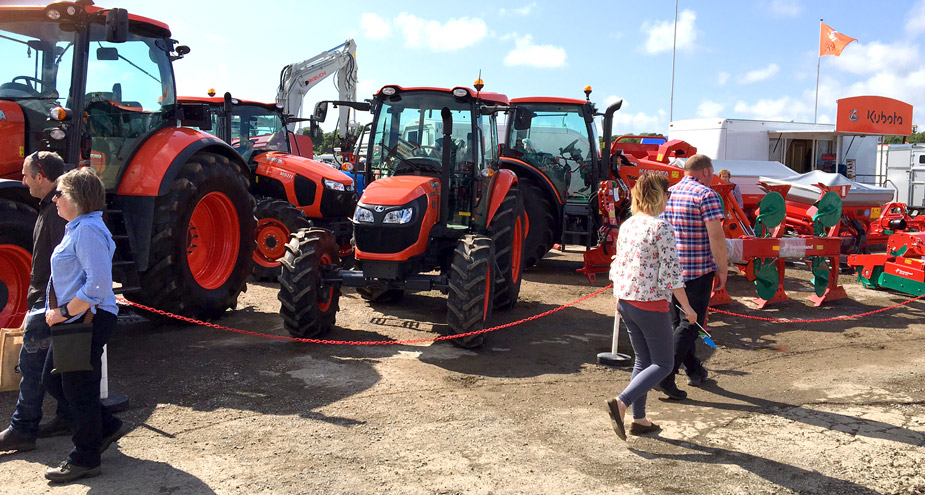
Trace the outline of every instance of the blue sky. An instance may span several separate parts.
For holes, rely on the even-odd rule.
[[[487,89],[512,96],[557,96],[583,98],[583,86],[593,86],[592,100],[601,108],[621,97],[625,102],[615,125],[615,133],[667,132],[671,110],[672,36],[676,2],[670,0],[557,2],[548,1],[440,2],[409,0],[399,2],[266,0],[258,3],[248,1],[100,0],[98,6],[119,7],[168,23],[176,39],[192,48],[190,55],[175,64],[179,94],[203,96],[209,87],[247,99],[273,101],[281,67],[303,60],[352,38],[356,40],[360,100],[388,83],[409,86],[470,86],[481,70]],[[896,98],[915,106],[915,123],[922,123],[921,109],[925,107],[925,0],[884,2],[883,6],[867,1],[843,0],[679,1],[673,120],[715,117],[813,122],[820,20],[858,41],[848,45],[840,57],[822,57],[818,122],[834,122],[837,98],[869,94]],[[306,96],[307,109],[317,100],[337,98],[331,77]]]

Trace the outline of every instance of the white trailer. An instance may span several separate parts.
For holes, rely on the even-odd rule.
[[[778,161],[801,174],[814,170],[839,171],[839,165],[843,165],[847,176],[863,183],[880,184],[876,175],[875,158],[877,137],[838,133],[833,124],[821,124],[737,119],[708,118],[677,121],[670,123],[669,139],[678,139],[688,142],[697,148],[698,152],[719,160]]]
[[[896,201],[904,202],[910,206],[925,206],[925,144],[878,144],[876,156],[877,166],[877,174],[883,177],[882,185],[896,189]]]

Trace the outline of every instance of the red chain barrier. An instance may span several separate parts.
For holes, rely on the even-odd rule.
[[[726,311],[711,307],[708,309],[713,312],[731,316],[763,321],[786,323],[817,323],[853,319],[871,315],[897,308],[915,301],[925,298],[925,294],[891,306],[854,315],[839,316],[830,318],[812,319],[799,319],[777,318],[763,317],[740,314]]]
[[[611,288],[613,283],[590,294],[559,307],[517,321],[466,333],[428,338],[398,341],[346,341],[300,338],[262,333],[243,330],[181,316],[132,302],[118,297],[119,302],[133,307],[179,320],[194,324],[246,335],[271,339],[319,344],[340,345],[403,345],[455,339],[477,335],[511,327],[547,316],[577,304],[598,295]]]

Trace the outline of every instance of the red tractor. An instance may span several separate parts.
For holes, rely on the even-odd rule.
[[[38,149],[58,152],[69,166],[93,166],[107,187],[106,220],[117,245],[112,275],[126,297],[153,307],[193,317],[212,318],[235,306],[249,273],[254,243],[254,199],[248,191],[248,168],[241,156],[224,141],[198,130],[177,126],[177,122],[208,129],[211,123],[207,106],[177,104],[172,63],[190,51],[188,47],[176,45],[167,24],[127,13],[124,9],[102,9],[85,0],[24,7],[0,6],[0,52],[4,53],[0,82],[0,179],[0,229],[0,326],[17,325],[24,310],[35,203],[20,183],[23,158]]]
[[[352,255],[350,218],[355,208],[357,199],[352,178],[326,164],[313,160],[310,137],[303,135],[296,135],[288,131],[287,125],[292,119],[282,113],[282,103],[270,104],[237,99],[226,93],[224,98],[180,97],[181,103],[207,103],[211,111],[213,132],[234,148],[246,162],[251,172],[251,192],[257,199],[256,211],[257,225],[256,235],[257,247],[254,252],[254,276],[258,281],[276,280],[280,273],[279,260],[285,253],[285,246],[292,232],[313,226],[325,228],[332,231],[340,248],[339,254],[342,259]],[[303,137],[307,142],[298,142]]]
[[[475,90],[459,86],[453,89],[384,87],[368,103],[334,102],[373,112],[365,171],[366,185],[353,217],[356,269],[346,271],[338,266],[337,245],[331,233],[323,229],[300,230],[287,246],[280,283],[281,312],[286,330],[298,337],[322,335],[334,324],[341,287],[355,287],[365,299],[381,303],[398,301],[406,291],[439,290],[447,294],[447,323],[452,333],[461,334],[483,329],[493,309],[509,309],[517,301],[521,280],[526,217],[516,174],[499,168],[496,114],[509,111],[507,96],[482,91],[478,80]],[[483,344],[483,333],[453,340],[467,348]],[[320,102],[316,107],[313,126],[324,119],[328,102]]]

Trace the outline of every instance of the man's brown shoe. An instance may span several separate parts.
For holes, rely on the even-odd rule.
[[[46,479],[54,483],[64,483],[74,481],[78,479],[94,477],[101,474],[101,470],[100,466],[90,468],[71,464],[66,461],[56,468],[48,469],[45,474]]]
[[[36,439],[17,431],[11,426],[0,433],[0,451],[17,451],[22,452],[34,450],[36,445]]]
[[[72,426],[70,421],[57,416],[51,421],[40,425],[38,431],[38,438],[47,438],[66,435],[72,435]]]

